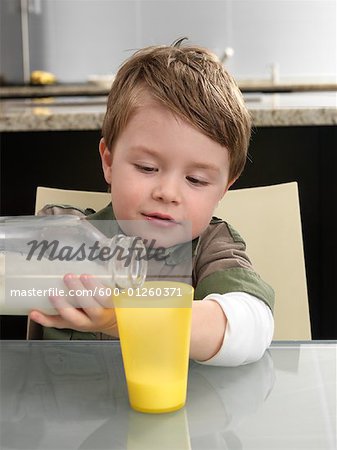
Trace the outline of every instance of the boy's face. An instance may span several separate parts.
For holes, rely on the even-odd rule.
[[[199,236],[207,227],[215,207],[230,185],[228,178],[229,170],[229,155],[227,149],[214,141],[186,122],[176,116],[169,110],[155,101],[148,95],[143,99],[142,106],[136,109],[118,138],[111,154],[103,139],[100,144],[100,150],[105,178],[111,186],[111,194],[113,209],[117,220],[143,221],[150,233],[145,232],[141,233],[128,230],[128,234],[139,235],[147,239],[157,239],[157,245],[169,246],[178,243],[171,240],[182,241]],[[188,221],[191,227],[187,239],[180,237],[185,233],[181,230]],[[162,240],[163,235],[169,240]]]

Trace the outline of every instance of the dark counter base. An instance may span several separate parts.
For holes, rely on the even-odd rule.
[[[337,311],[337,264],[336,260],[337,246],[337,161],[336,153],[337,127],[322,126],[316,127],[262,127],[254,131],[250,148],[250,159],[241,178],[235,183],[234,189],[297,181],[299,188],[303,235],[312,328],[313,339],[337,339],[337,327],[336,323]],[[1,216],[7,215],[34,214],[34,209],[36,187],[40,185],[61,188],[87,190],[106,190],[98,152],[99,131],[62,131],[56,132],[1,133]],[[1,338],[6,339],[14,338],[25,339],[25,318],[2,317]]]
[[[250,155],[253,162],[247,162],[244,173],[240,179],[235,183],[235,189],[297,181],[299,190],[304,250],[311,321],[313,339],[337,339],[337,333],[337,280],[337,150],[337,127],[329,126],[311,127],[267,127],[259,128],[254,132],[250,148]]]

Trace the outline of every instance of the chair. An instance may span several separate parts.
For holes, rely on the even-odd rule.
[[[247,243],[247,252],[251,259],[255,269],[275,290],[276,298],[274,315],[275,319],[274,340],[311,340],[310,322],[303,248],[297,183],[293,182],[274,186],[260,187],[228,191],[213,214],[223,218],[238,230]],[[110,193],[75,191],[38,187],[36,201],[36,212],[48,203],[69,204],[83,208],[90,207],[96,210],[103,208],[110,200]],[[34,338],[34,331],[28,332],[28,338]]]
[[[111,200],[111,195],[106,192],[99,192],[83,191],[59,189],[44,187],[38,187],[36,193],[35,214],[47,204],[66,204],[85,209],[86,208],[91,208],[97,211],[105,207]]]
[[[216,209],[214,215],[223,218],[237,230],[244,239],[247,245],[247,252],[253,264],[254,268],[261,276],[267,282],[274,288],[276,297],[274,314],[275,322],[274,340],[311,340],[311,334],[304,257],[297,183],[292,182],[272,186],[251,188],[228,191]]]

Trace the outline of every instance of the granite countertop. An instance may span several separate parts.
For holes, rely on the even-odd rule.
[[[325,80],[305,79],[282,79],[276,82],[269,80],[257,80],[250,79],[246,80],[237,80],[240,89],[244,92],[254,92],[258,91],[263,92],[296,92],[327,91],[337,91],[337,80],[329,79]]]
[[[30,85],[24,86],[0,86],[0,98],[17,98],[50,96],[107,95],[110,89],[110,84],[106,82],[104,83],[89,83],[58,84],[41,86],[34,86]],[[243,92],[268,92],[275,91],[279,92],[324,91],[330,91],[337,90],[337,81],[332,79],[316,79],[282,79],[276,82],[266,79],[238,79],[237,81],[240,88]]]
[[[106,96],[87,96],[85,97],[53,97],[30,99],[24,99],[2,100],[0,107],[0,131],[38,131],[61,130],[97,130],[101,129],[106,107]],[[332,90],[327,92],[311,92],[270,94],[248,93],[244,95],[247,106],[252,116],[254,126],[290,126],[337,125],[337,92]]]
[[[0,86],[0,98],[17,98],[34,97],[57,96],[71,96],[104,95],[108,95],[110,88],[110,86],[106,84],[84,83],[77,83],[73,84],[63,84],[45,85],[7,86]]]

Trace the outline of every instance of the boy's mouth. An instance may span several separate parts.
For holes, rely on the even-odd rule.
[[[154,223],[164,225],[174,225],[178,224],[178,222],[174,220],[171,216],[164,214],[156,212],[152,213],[142,213],[142,216],[147,220]]]

